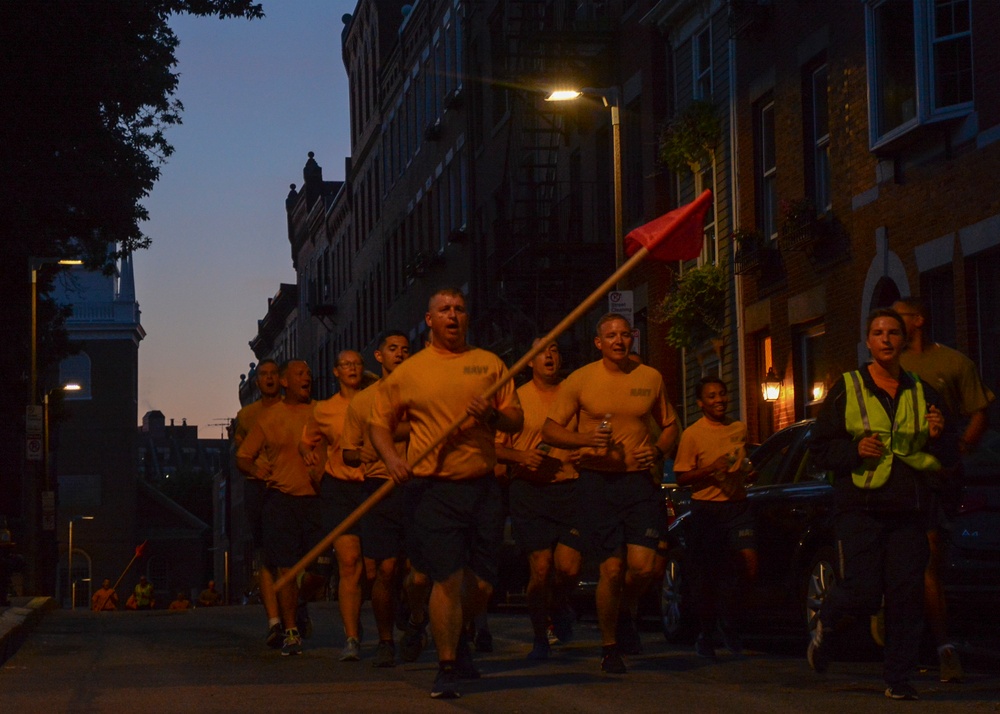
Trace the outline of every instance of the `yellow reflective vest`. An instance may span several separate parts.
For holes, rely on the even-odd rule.
[[[915,374],[909,373],[915,383],[914,388],[905,390],[898,400],[892,421],[879,398],[865,385],[859,370],[844,374],[847,395],[845,409],[845,427],[856,441],[878,433],[886,448],[881,457],[864,459],[859,467],[852,470],[852,479],[855,486],[863,489],[877,489],[885,484],[891,473],[893,461],[897,458],[918,471],[935,471],[941,468],[940,462],[932,455],[922,450],[929,440],[929,427],[927,419],[927,406],[922,382]]]

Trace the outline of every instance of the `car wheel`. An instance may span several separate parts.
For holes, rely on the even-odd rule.
[[[810,633],[815,629],[821,607],[830,590],[837,580],[835,565],[836,559],[835,551],[829,547],[824,547],[817,551],[807,575],[805,591],[805,614],[807,629]]]
[[[692,619],[687,600],[687,583],[684,575],[683,556],[681,552],[675,550],[668,553],[665,571],[661,587],[660,610],[663,634],[668,642],[678,642],[684,640],[690,636]]]

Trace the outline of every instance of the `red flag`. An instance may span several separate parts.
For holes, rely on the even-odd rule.
[[[652,258],[659,261],[690,260],[699,256],[702,250],[704,239],[704,219],[712,200],[712,192],[706,189],[697,199],[629,232],[625,238],[625,251],[630,257],[642,247],[646,247]]]
[[[135,557],[141,557],[145,550],[148,543],[148,539],[141,544],[135,548]]]

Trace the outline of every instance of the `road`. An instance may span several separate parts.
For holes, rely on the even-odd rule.
[[[495,653],[476,656],[485,677],[476,682],[462,682],[462,699],[447,702],[431,700],[427,694],[437,666],[433,651],[425,652],[418,662],[380,671],[371,667],[372,635],[368,635],[361,663],[341,663],[336,659],[344,639],[334,603],[313,604],[316,632],[302,657],[283,657],[262,645],[263,615],[259,607],[225,607],[179,612],[160,611],[103,613],[57,610],[47,614],[0,672],[0,712],[299,712],[550,712],[814,712],[882,712],[897,706],[912,711],[997,712],[1000,708],[1000,677],[996,670],[973,672],[965,684],[939,685],[931,672],[922,672],[914,682],[924,700],[905,704],[885,700],[878,662],[835,663],[822,678],[809,671],[802,656],[779,645],[756,643],[743,660],[722,656],[716,664],[697,659],[689,648],[669,646],[657,632],[644,633],[645,655],[628,658],[630,672],[623,676],[601,675],[598,665],[598,635],[595,622],[579,622],[573,643],[555,648],[551,660],[536,664],[524,660],[531,639],[524,614],[491,614]],[[363,623],[367,634],[376,631],[366,604]]]

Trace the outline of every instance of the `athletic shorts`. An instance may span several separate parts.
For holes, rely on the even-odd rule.
[[[404,505],[403,488],[396,486],[361,519],[361,537],[363,557],[379,561],[399,557],[405,557],[405,547],[406,519]],[[369,478],[364,481],[366,497],[373,494],[386,483],[386,479],[376,478]]]
[[[359,506],[363,503],[367,495],[364,481],[346,481],[324,476],[320,486],[320,496],[322,504],[322,526],[325,533],[331,532],[338,526]],[[342,535],[352,535],[360,537],[361,533],[361,525],[358,521]]]
[[[458,572],[468,567],[481,579],[496,587],[498,579],[498,561],[502,540],[504,509],[498,481],[491,475],[474,479],[453,481],[424,478],[411,479],[403,485],[406,511],[412,525],[407,534],[407,552],[414,568],[438,583]]]
[[[747,500],[729,501],[709,501],[692,499],[691,506],[690,550],[697,557],[710,558],[721,553],[756,549],[755,523]]]
[[[577,483],[577,496],[579,525],[585,552],[602,560],[619,554],[625,545],[637,545],[655,550],[666,533],[666,519],[659,485],[652,480],[649,471],[627,472],[604,472],[581,470]]]
[[[320,499],[316,496],[293,496],[274,489],[268,489],[265,496],[262,513],[263,527],[263,542],[266,565],[273,569],[291,567],[314,546],[322,539],[323,535],[320,525]]]
[[[552,548],[558,543],[580,550],[581,542],[576,513],[577,501],[576,479],[539,485],[523,479],[515,479],[509,485],[509,507],[513,538],[521,550],[527,553]]]
[[[245,513],[249,531],[255,548],[263,547],[262,515],[265,495],[267,491],[267,486],[265,481],[255,478],[246,478],[244,482],[243,497]]]

